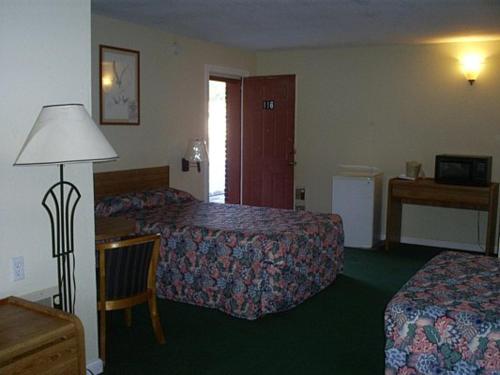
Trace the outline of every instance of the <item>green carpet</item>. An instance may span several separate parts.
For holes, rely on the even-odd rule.
[[[105,374],[199,374],[204,375],[287,374],[383,374],[384,356],[383,312],[388,301],[414,273],[442,250],[417,246],[404,245],[390,252],[347,249],[344,273],[328,288],[290,311],[269,315],[255,321],[250,321],[234,318],[218,311],[159,299],[160,314],[167,341],[165,345],[157,345],[152,330],[146,305],[134,307],[134,320],[132,328],[125,328],[122,311],[110,314],[108,336],[108,357]]]

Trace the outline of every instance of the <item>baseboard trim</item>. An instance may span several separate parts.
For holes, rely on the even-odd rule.
[[[87,364],[87,374],[89,375],[93,374],[95,375],[102,374],[103,372],[103,363],[101,359],[98,359],[92,362],[88,363]]]
[[[484,253],[484,249],[484,245],[480,245],[483,249],[480,248],[478,244],[474,244],[457,242],[438,240],[419,238],[409,237],[401,236],[401,242],[405,243],[426,246],[437,247],[451,249],[462,250],[476,252],[480,253]],[[385,241],[385,234],[380,236]]]

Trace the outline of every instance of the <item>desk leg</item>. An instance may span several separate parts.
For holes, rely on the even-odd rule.
[[[497,212],[498,202],[498,185],[491,185],[490,191],[487,226],[486,245],[485,254],[489,256],[493,256],[494,254],[496,231]]]
[[[398,245],[400,242],[401,231],[402,209],[402,205],[401,200],[392,197],[391,187],[389,187],[388,204],[387,212],[386,231],[386,237],[385,246],[386,250],[389,250],[391,245]]]

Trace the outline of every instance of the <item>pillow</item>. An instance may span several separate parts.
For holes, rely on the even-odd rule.
[[[172,188],[165,188],[161,190],[160,191],[164,193],[164,197],[165,199],[164,204],[176,203],[183,203],[192,201],[197,200],[194,196],[187,192],[180,190],[179,190]]]
[[[172,188],[163,188],[161,189],[150,190],[141,192],[129,193],[116,196],[105,197],[96,202],[95,207],[95,215],[99,217],[106,217],[124,213],[130,210],[142,209],[146,208],[146,209],[169,204],[174,204],[183,203],[196,200],[192,195],[186,192]]]

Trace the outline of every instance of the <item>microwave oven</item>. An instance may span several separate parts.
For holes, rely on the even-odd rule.
[[[439,183],[478,186],[486,186],[490,184],[491,180],[492,160],[492,156],[478,156],[456,155],[440,154],[442,155],[436,155],[435,162],[435,181]]]

